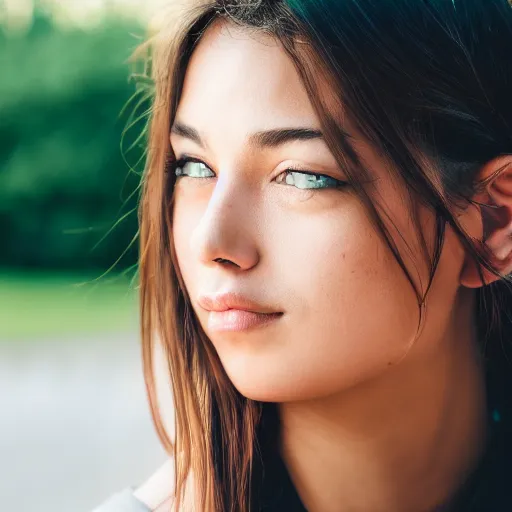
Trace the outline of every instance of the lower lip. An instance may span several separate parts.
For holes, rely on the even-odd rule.
[[[230,309],[222,312],[210,311],[208,321],[208,328],[212,331],[242,331],[264,326],[280,318],[284,314],[278,313],[266,314],[234,309]]]

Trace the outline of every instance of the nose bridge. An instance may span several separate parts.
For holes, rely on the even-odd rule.
[[[241,266],[248,264],[254,247],[254,240],[250,239],[257,216],[257,208],[254,195],[250,193],[248,185],[240,176],[236,179],[228,178],[226,173],[219,178],[204,210],[200,220],[191,236],[191,247],[193,251],[202,262],[207,264],[218,258],[227,259]]]

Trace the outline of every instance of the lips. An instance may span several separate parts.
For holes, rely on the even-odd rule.
[[[236,292],[231,291],[222,293],[200,295],[198,299],[199,304],[204,310],[209,311],[208,322],[208,329],[211,331],[243,331],[257,328],[265,326],[283,316],[284,312],[268,304],[258,301]]]
[[[213,312],[221,312],[231,310],[240,310],[248,312],[268,314],[283,313],[279,309],[236,292],[232,291],[220,293],[199,295],[198,304],[205,310]]]
[[[223,311],[210,311],[208,319],[208,329],[211,331],[245,331],[265,326],[281,317],[284,313],[257,313],[249,311],[234,309]]]

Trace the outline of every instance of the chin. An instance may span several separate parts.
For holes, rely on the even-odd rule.
[[[287,371],[283,376],[273,378],[267,375],[258,377],[250,378],[247,374],[230,377],[232,383],[239,393],[251,400],[262,402],[273,402],[278,403],[291,402],[311,399],[318,396],[311,387],[307,385],[304,381],[290,379]]]

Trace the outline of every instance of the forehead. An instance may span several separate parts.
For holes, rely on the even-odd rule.
[[[256,31],[240,28],[223,20],[217,20],[205,32],[193,53],[187,69],[176,118],[202,131],[211,133],[212,127],[222,128],[226,137],[231,130],[250,132],[285,125],[319,127],[316,115],[293,63],[277,40]]]

